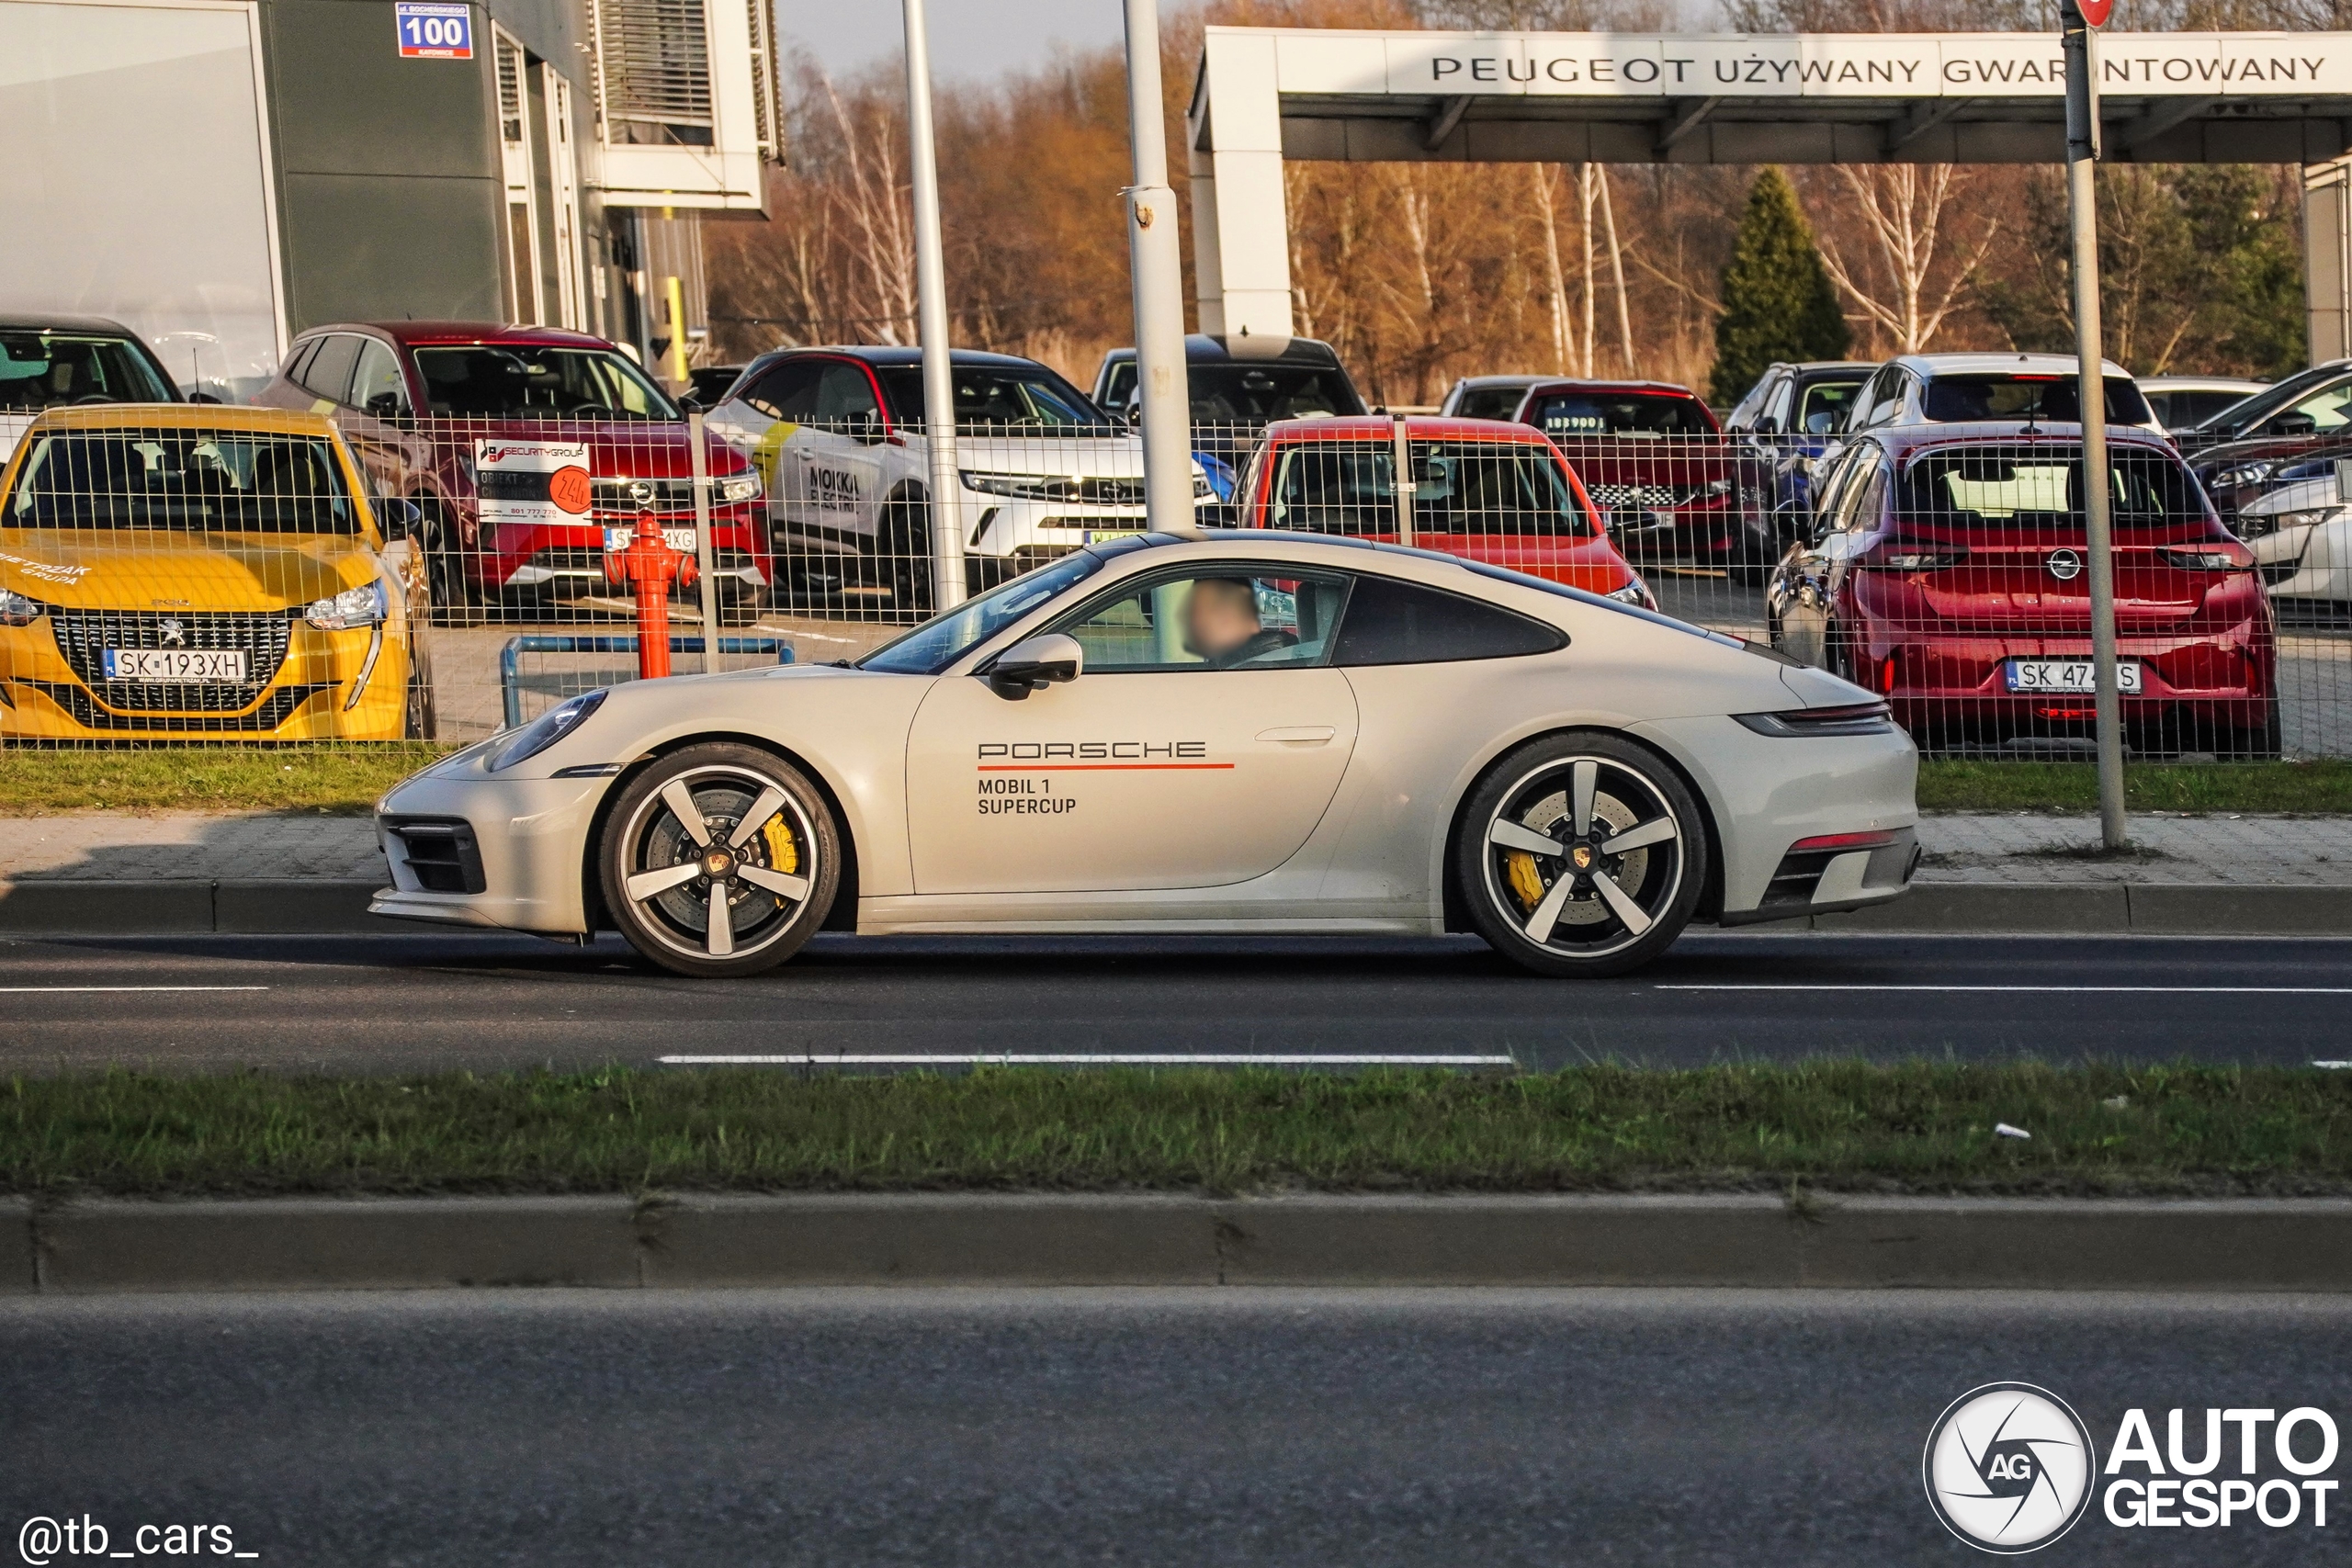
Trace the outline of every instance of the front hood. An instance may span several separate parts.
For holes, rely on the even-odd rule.
[[[373,580],[379,572],[375,557],[356,536],[232,535],[194,536],[176,530],[0,530],[0,585],[54,606],[81,609],[266,612],[293,608]]]
[[[956,446],[957,466],[962,470],[1056,477],[1140,479],[1144,476],[1143,443],[1138,435],[1122,434],[1075,437],[1040,433],[1036,435],[958,435]]]
[[[2243,508],[2240,517],[2250,520],[2271,516],[2278,513],[2333,508],[2340,504],[2337,481],[2333,475],[2324,478],[2296,481],[2264,494]]]
[[[478,440],[506,441],[526,445],[585,442],[590,449],[590,472],[597,478],[684,478],[692,474],[692,450],[685,425],[651,421],[575,422],[516,420],[461,420],[435,426],[435,435],[472,457]],[[706,427],[705,444],[710,473],[735,474],[747,467],[745,457],[716,428]]]

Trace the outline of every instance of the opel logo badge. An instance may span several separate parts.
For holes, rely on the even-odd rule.
[[[630,483],[628,492],[632,500],[641,504],[651,502],[655,496],[655,488],[651,483],[642,480]]]
[[[182,622],[176,618],[167,617],[161,622],[158,630],[159,645],[169,647],[185,647],[185,629]]]
[[[2052,553],[2047,559],[2047,568],[2052,577],[2062,581],[2071,581],[2082,573],[2084,563],[2081,556],[2074,550],[2062,548]]]

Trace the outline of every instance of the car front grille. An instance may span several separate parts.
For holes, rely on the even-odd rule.
[[[1698,494],[1696,487],[1681,486],[1604,483],[1587,485],[1587,491],[1595,505],[1606,509],[1624,507],[1671,507],[1685,504]]]
[[[238,615],[52,610],[49,617],[60,653],[79,678],[107,707],[131,713],[237,713],[252,705],[277,675],[287,656],[292,622],[288,615]],[[178,683],[108,681],[103,677],[103,649],[243,650],[247,656],[247,680],[233,683]]]
[[[1105,505],[1143,505],[1146,501],[1146,481],[1139,478],[1091,478],[1081,481],[1077,488],[1076,499],[1081,502]]]
[[[656,478],[603,477],[592,479],[593,506],[596,512],[634,514],[643,505],[636,492],[638,487],[644,487],[652,510],[662,513],[691,511],[694,505],[693,480],[689,476]],[[718,505],[716,480],[712,481],[712,503]]]
[[[243,733],[261,734],[279,728],[300,705],[318,694],[332,690],[330,682],[293,684],[272,689],[259,706],[250,713],[161,712],[151,709],[118,712],[98,705],[85,688],[65,682],[27,682],[23,683],[42,693],[66,710],[82,728],[101,732],[131,731],[176,734]]]

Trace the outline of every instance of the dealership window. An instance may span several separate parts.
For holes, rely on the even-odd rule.
[[[1421,585],[1365,575],[1358,579],[1337,638],[1332,663],[1346,667],[1460,661],[1536,655],[1566,647],[1567,637],[1555,627],[1501,608]]]
[[[1084,648],[1086,673],[1295,668],[1324,664],[1347,585],[1337,576],[1277,575],[1237,566],[1123,586],[1116,598],[1094,603],[1058,628]]]

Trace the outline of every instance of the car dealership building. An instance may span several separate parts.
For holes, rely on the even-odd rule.
[[[766,167],[782,150],[775,45],[766,0],[0,0],[0,211],[8,214],[9,262],[0,272],[0,308],[116,316],[148,338],[183,387],[239,400],[267,377],[292,334],[324,321],[458,318],[579,327],[632,345],[650,364],[669,345],[673,277],[690,345],[703,337],[700,221],[708,213],[762,214]]]

